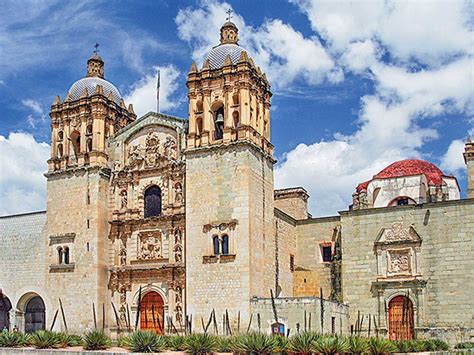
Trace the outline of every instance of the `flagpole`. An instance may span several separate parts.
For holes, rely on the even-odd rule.
[[[160,70],[158,70],[157,83],[156,91],[157,97],[156,96],[157,100],[157,113],[159,113],[159,103],[160,99],[159,95],[160,91]]]

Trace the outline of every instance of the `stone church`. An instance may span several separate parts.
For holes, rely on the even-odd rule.
[[[87,62],[87,76],[72,84],[63,101],[58,95],[51,108],[51,152],[47,174],[47,211],[0,217],[0,327],[29,332],[39,329],[67,330],[76,334],[94,328],[94,312],[98,324],[106,323],[107,332],[114,336],[135,327],[169,334],[189,329],[199,332],[213,322],[212,331],[223,333],[241,328],[288,334],[304,329],[341,334],[374,332],[395,339],[436,336],[454,342],[474,336],[474,277],[474,143],[467,141],[464,156],[468,174],[468,197],[462,200],[457,180],[427,161],[413,160],[396,161],[364,183],[354,182],[353,205],[334,216],[313,218],[307,211],[308,193],[301,187],[275,190],[273,176],[274,159],[270,133],[271,89],[266,76],[243,47],[238,44],[238,28],[230,20],[222,26],[220,42],[209,52],[201,69],[193,62],[187,80],[189,111],[187,119],[151,112],[137,119],[132,105],[126,105],[118,89],[105,78],[104,63],[96,51]]]

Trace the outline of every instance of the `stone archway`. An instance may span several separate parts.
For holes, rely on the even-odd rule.
[[[12,306],[10,300],[4,295],[0,294],[0,331],[6,329],[10,330],[10,312],[12,308]]]
[[[29,334],[38,330],[44,330],[46,324],[45,309],[45,305],[43,299],[38,295],[34,295],[25,303],[24,316],[24,331]]]
[[[155,332],[158,334],[164,334],[164,301],[162,297],[159,293],[154,291],[150,291],[145,294],[142,298],[140,304],[140,330],[147,330]]]
[[[414,310],[412,301],[406,296],[400,295],[391,299],[389,303],[389,336],[390,340],[409,340],[414,338]]]

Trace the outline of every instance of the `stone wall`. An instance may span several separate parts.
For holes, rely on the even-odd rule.
[[[322,245],[331,246],[334,252],[335,237],[340,226],[340,217],[311,218],[297,223],[297,240],[296,269],[294,284],[294,296],[312,296],[319,295],[321,287],[323,291],[323,297],[326,298],[330,296],[332,292],[331,277],[331,262],[323,262],[321,251]]]
[[[299,187],[294,188],[290,188],[282,189],[275,190],[274,194],[275,202],[275,207],[284,212],[296,220],[300,220],[307,219],[308,217],[307,201],[309,197],[305,189]]]
[[[13,309],[10,313],[11,330],[16,325],[20,331],[24,330],[23,314],[27,302],[33,297],[38,295],[43,299],[46,309],[52,308],[52,299],[49,294],[50,290],[46,286],[46,270],[45,266],[46,250],[46,244],[44,240],[44,232],[46,221],[46,212],[36,212],[19,215],[0,217],[0,288],[5,296],[10,300]],[[52,318],[46,316],[46,323],[50,325]]]
[[[296,221],[289,216],[275,208],[275,224],[276,228],[275,241],[275,255],[277,262],[276,280],[281,288],[280,296],[286,297],[293,296],[293,291],[295,268],[295,262],[297,251],[296,226]],[[270,296],[270,290],[267,290],[266,297]],[[273,290],[275,292],[274,287]]]
[[[188,151],[186,157],[186,267],[186,283],[187,313],[192,314],[196,326],[200,327],[200,317],[207,319],[211,311],[215,308],[217,320],[221,319],[226,309],[230,312],[231,319],[240,311],[242,317],[248,318],[250,309],[249,302],[251,296],[265,294],[274,286],[274,267],[273,182],[272,165],[259,151],[248,143],[239,143],[223,147],[200,150]],[[229,237],[229,255],[214,256],[212,240],[214,236],[220,237],[226,233]]]
[[[275,307],[277,311],[278,321],[285,325],[285,334],[289,330],[291,335],[303,330],[321,332],[319,333],[345,335],[348,331],[348,306],[339,303],[323,300],[323,314],[321,317],[321,299],[316,297],[292,297],[288,298],[275,298]],[[271,298],[253,298],[251,304],[251,311],[253,315],[253,319],[251,328],[254,330],[259,330],[257,319],[260,317],[260,330],[267,333],[271,333],[271,326],[275,321],[273,306]]]
[[[386,306],[395,295],[407,295],[414,304],[415,330],[418,335],[435,336],[443,338],[453,343],[459,340],[463,334],[473,334],[474,327],[472,313],[474,302],[472,297],[474,260],[472,253],[474,246],[474,199],[469,199],[420,205],[343,212],[341,217],[342,233],[342,281],[343,299],[350,307],[350,321],[353,325],[357,318],[357,312],[366,315],[376,315],[382,332],[388,332]],[[407,243],[419,244],[406,257],[410,264],[405,267],[398,266],[403,273],[390,275],[390,269],[393,265],[383,259],[388,241],[377,242],[387,231],[396,240],[398,250],[403,251]],[[397,233],[407,236],[408,240],[396,239]],[[376,252],[380,246],[380,253]]]

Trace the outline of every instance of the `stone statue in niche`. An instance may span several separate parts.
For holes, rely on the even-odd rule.
[[[144,159],[140,146],[136,145],[132,145],[129,149],[128,159],[129,163],[132,168],[140,166]]]
[[[177,158],[177,146],[175,141],[172,137],[168,136],[166,139],[166,141],[164,144],[164,155],[170,158],[175,159]]]
[[[175,245],[178,244],[182,244],[182,233],[180,229],[178,228],[176,228],[174,232],[175,239],[174,241]]]
[[[404,250],[400,251],[389,251],[389,265],[388,269],[389,273],[396,274],[406,274],[410,273],[410,259],[408,250]]]
[[[182,288],[180,286],[176,286],[175,293],[175,303],[178,304],[182,303]]]
[[[177,304],[175,307],[175,315],[177,324],[182,325],[182,308],[181,304]]]
[[[119,254],[120,258],[120,265],[126,265],[127,253],[127,252],[126,248],[122,247]]]
[[[182,262],[183,258],[182,253],[182,248],[181,244],[176,244],[174,248],[174,254],[175,262]]]
[[[120,193],[121,207],[121,209],[127,209],[128,203],[128,195],[126,190],[122,190]]]
[[[179,182],[175,184],[175,203],[179,205],[182,203],[183,197],[182,190],[182,186]]]
[[[161,235],[157,234],[151,234],[147,233],[140,236],[140,246],[139,259],[144,260],[151,260],[158,259],[162,257],[161,239]]]
[[[403,223],[401,222],[396,222],[392,224],[392,228],[390,230],[386,231],[386,241],[390,241],[411,240],[412,238],[408,230],[403,228]]]

